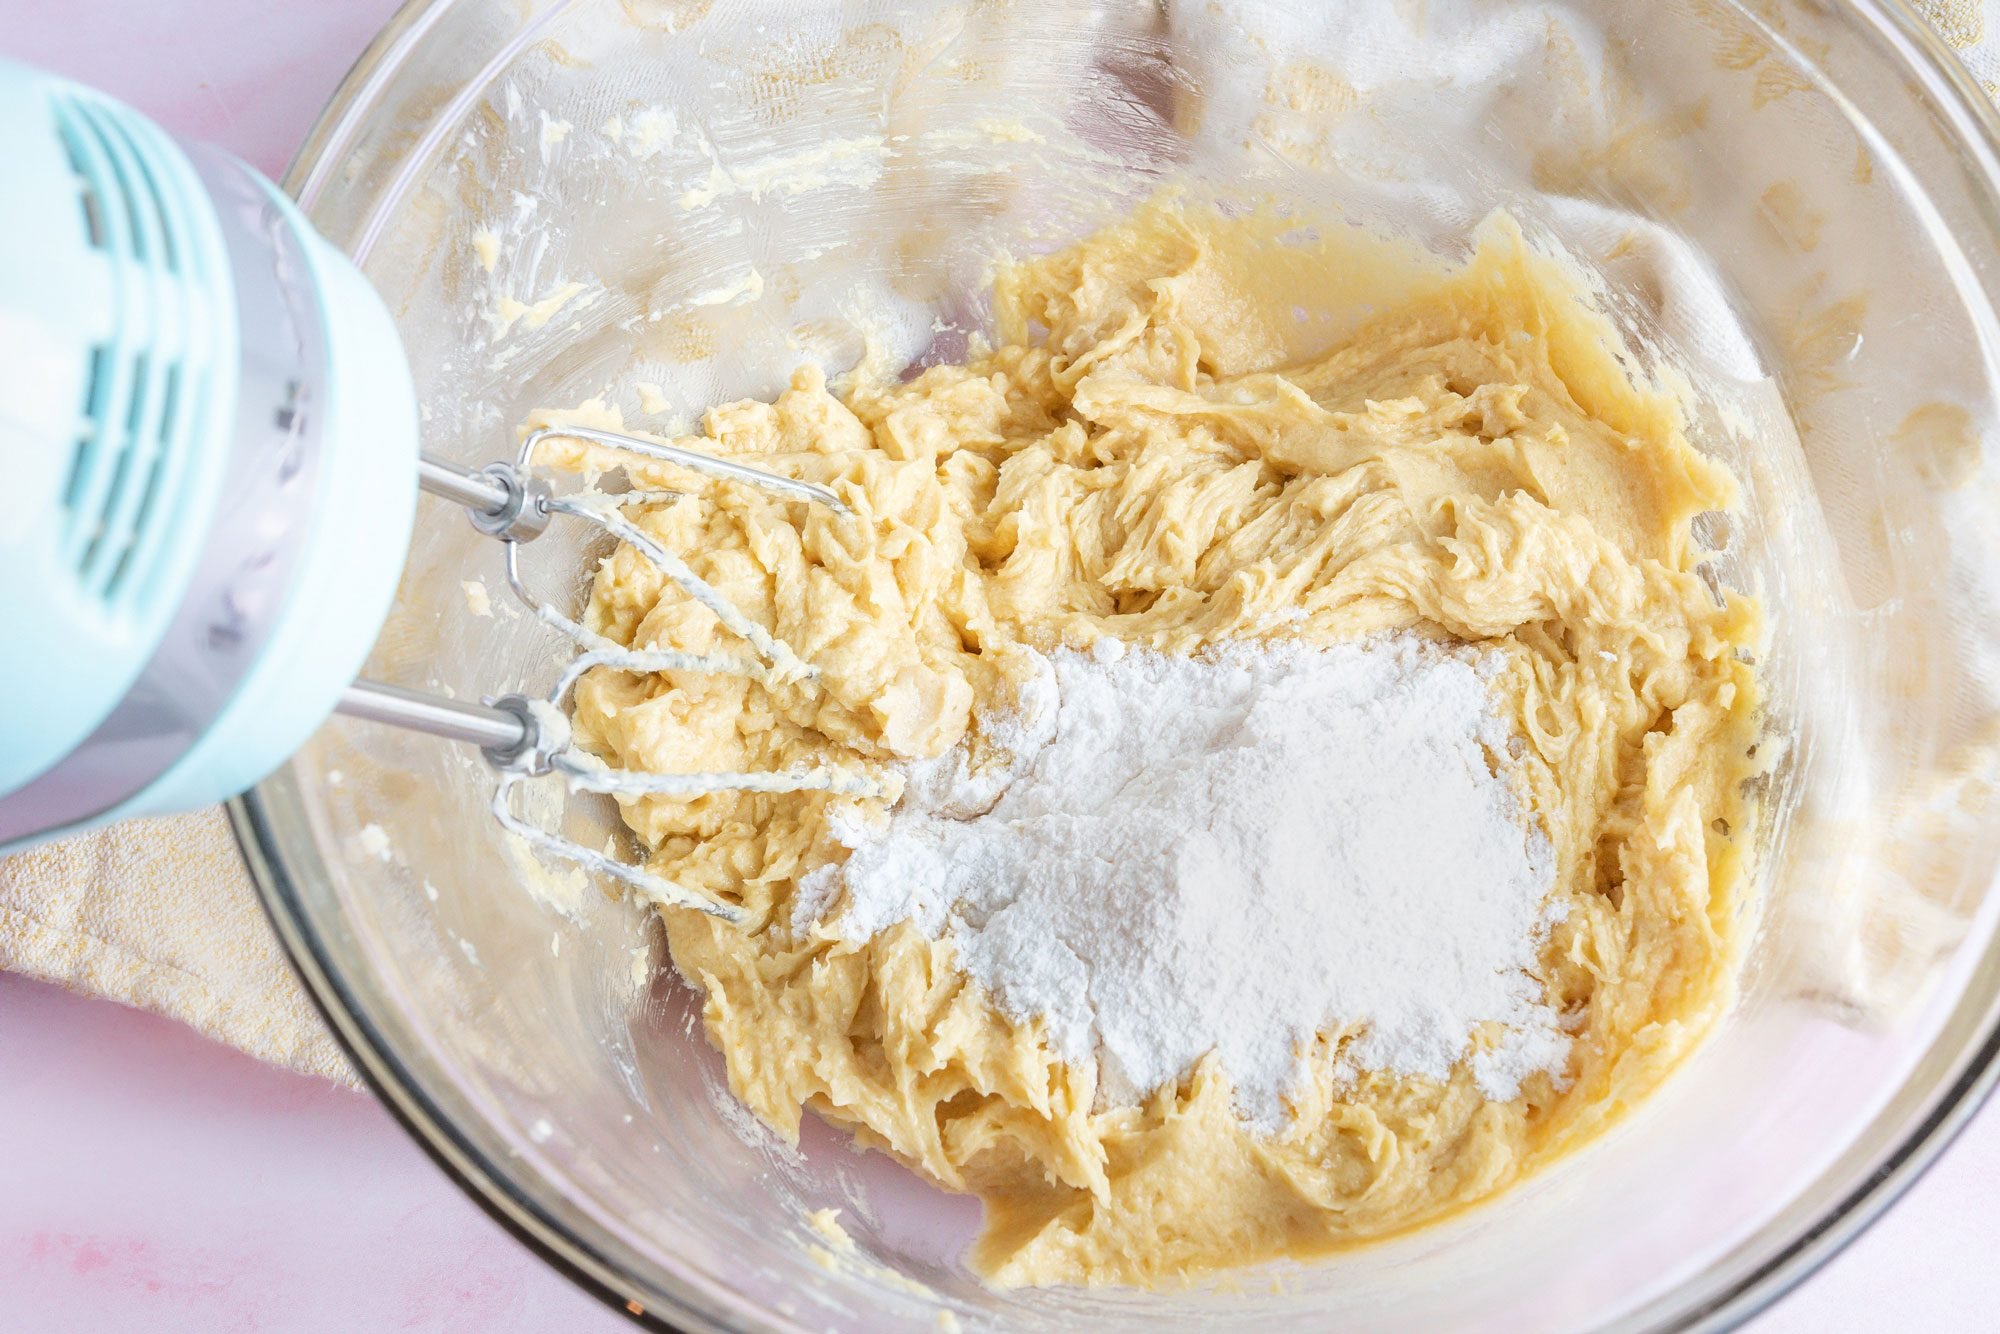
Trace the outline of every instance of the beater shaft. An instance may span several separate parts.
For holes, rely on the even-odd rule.
[[[481,513],[494,513],[502,509],[512,499],[510,490],[494,477],[424,455],[419,458],[419,484],[424,491]]]
[[[511,543],[530,540],[545,530],[549,521],[549,490],[545,483],[527,476],[523,468],[495,462],[476,472],[426,454],[419,457],[419,486],[425,491],[464,507],[476,530]]]
[[[531,739],[532,727],[522,715],[503,706],[475,704],[378,682],[359,680],[348,687],[336,707],[337,713],[473,744],[491,752],[502,754],[517,752]]]

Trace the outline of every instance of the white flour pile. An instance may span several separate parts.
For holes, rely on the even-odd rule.
[[[909,791],[883,829],[841,829],[852,856],[804,878],[793,925],[859,941],[906,918],[931,937],[951,936],[961,964],[1015,1020],[1041,1019],[1066,1060],[1098,1064],[1102,1102],[1127,1104],[1179,1078],[1216,1050],[1247,1120],[1275,1130],[1315,1033],[1352,1030],[1342,1066],[1443,1078],[1470,1049],[1476,1026],[1496,1021],[1506,1034],[1472,1055],[1472,1071],[1487,1098],[1508,1101],[1531,1070],[1560,1070],[1568,1048],[1531,969],[1546,930],[1552,867],[1547,839],[1529,828],[1506,778],[1492,772],[1509,739],[1478,665],[1403,637],[1338,648],[1240,647],[1206,661],[1143,652],[1055,653],[1012,715],[983,720],[982,735],[999,760],[971,772],[963,749],[913,772]]]

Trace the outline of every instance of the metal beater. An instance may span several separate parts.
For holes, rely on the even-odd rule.
[[[817,670],[757,624],[621,513],[629,505],[675,502],[681,493],[654,491],[561,496],[529,470],[542,442],[559,438],[581,440],[824,506],[842,516],[852,512],[830,489],[683,448],[593,428],[538,428],[526,436],[515,460],[473,471],[424,456],[419,465],[422,489],[464,507],[475,528],[504,542],[508,588],[541,620],[574,642],[580,651],[543,696],[510,693],[473,704],[386,684],[357,680],[335,706],[339,713],[477,745],[500,777],[491,808],[501,825],[537,850],[614,879],[665,905],[690,907],[736,923],[742,916],[736,908],[524,821],[513,811],[512,793],[525,779],[556,774],[573,790],[615,796],[695,796],[718,791],[773,793],[824,791],[843,795],[880,796],[885,788],[874,778],[825,764],[778,772],[661,773],[611,769],[574,745],[566,716],[570,692],[590,670],[711,672],[767,680],[811,680]],[[752,648],[755,657],[691,654],[672,650],[628,648],[595,634],[530,590],[520,574],[520,547],[542,534],[555,514],[583,521],[627,544]]]

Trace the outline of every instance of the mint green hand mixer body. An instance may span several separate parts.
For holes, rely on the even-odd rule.
[[[788,773],[644,774],[608,770],[572,748],[561,705],[588,669],[811,672],[620,512],[667,495],[561,494],[529,470],[545,431],[531,432],[510,461],[472,472],[420,454],[414,390],[392,319],[368,283],[265,179],[216,149],[179,143],[126,106],[53,76],[0,61],[0,158],[8,181],[0,262],[0,450],[17,504],[0,533],[0,852],[117,819],[205,806],[243,790],[283,761],[335,710],[478,745],[499,772],[494,814],[533,845],[659,898],[731,917],[735,910],[521,820],[509,800],[515,784],[553,772],[575,788],[616,795],[681,795],[721,789],[869,791],[872,781],[827,766]],[[506,543],[509,585],[544,620],[576,641],[582,654],[545,695],[501,694],[477,704],[354,680],[389,610],[411,536],[419,487],[462,506],[478,529]],[[628,542],[750,644],[756,657],[707,658],[613,645],[526,590],[515,555],[558,514],[589,522]],[[656,442],[581,428],[558,433],[844,510],[829,490]]]

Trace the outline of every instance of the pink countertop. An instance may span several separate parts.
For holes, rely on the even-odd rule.
[[[263,1066],[172,1023],[12,977],[0,979],[0,1331],[185,1331],[588,1331],[630,1328],[542,1265],[460,1194],[369,1098]],[[397,4],[389,0],[8,0],[0,54],[46,66],[114,92],[181,133],[218,142],[275,176],[350,63]],[[1805,1286],[1751,1325],[1756,1334],[1899,1328],[1950,1332],[1992,1329],[2000,1306],[2000,1190],[2000,1108],[1990,1108],[1893,1212]]]

